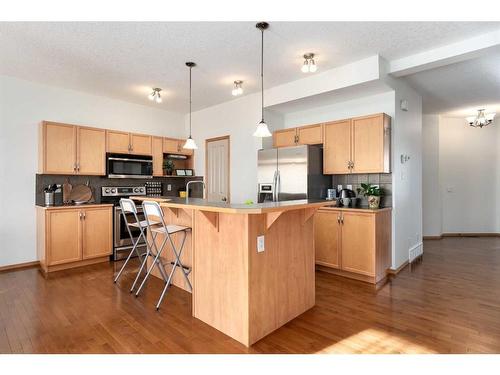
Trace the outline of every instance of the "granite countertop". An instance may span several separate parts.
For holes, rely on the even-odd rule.
[[[320,208],[324,206],[331,205],[331,202],[326,200],[311,200],[307,199],[277,202],[271,202],[252,204],[235,204],[220,202],[212,202],[205,199],[197,198],[191,198],[153,197],[134,197],[135,200],[150,200],[158,202],[162,207],[178,208],[195,209],[203,211],[230,213],[253,214],[257,214],[308,208]]]
[[[111,207],[114,205],[110,203],[85,203],[83,204],[64,204],[60,205],[48,206],[37,204],[35,206],[46,210],[69,209],[85,208],[102,207],[107,207],[107,206]]]
[[[339,207],[333,205],[327,206],[326,206],[319,208],[324,211],[328,210],[337,211],[347,211],[364,212],[368,212],[372,213],[377,212],[391,211],[393,207],[383,207],[375,209],[371,209],[368,207]]]

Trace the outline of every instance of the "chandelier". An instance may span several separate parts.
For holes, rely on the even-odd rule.
[[[488,113],[486,114],[484,109],[479,109],[477,115],[468,117],[466,119],[470,126],[482,128],[483,127],[491,124],[492,123],[495,116],[495,113]]]

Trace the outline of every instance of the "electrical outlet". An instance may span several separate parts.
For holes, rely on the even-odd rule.
[[[349,184],[345,187],[349,190],[352,190],[353,188],[354,187],[350,184]]]
[[[173,185],[169,184],[167,186],[167,191],[171,191],[172,190],[172,186]]]
[[[265,244],[264,235],[262,235],[257,237],[257,253],[264,252],[265,248]]]

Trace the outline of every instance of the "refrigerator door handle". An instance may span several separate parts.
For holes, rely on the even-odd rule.
[[[277,170],[277,177],[276,188],[277,186],[276,195],[276,201],[279,201],[279,194],[281,190],[281,179],[280,172],[281,171]]]
[[[273,178],[273,184],[272,188],[273,188],[272,194],[272,198],[273,202],[277,200],[276,198],[277,192],[277,175],[278,171],[276,170],[275,170]]]

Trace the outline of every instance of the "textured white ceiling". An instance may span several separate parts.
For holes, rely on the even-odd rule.
[[[494,51],[482,57],[410,75],[405,78],[423,97],[423,112],[429,114],[443,114],[449,116],[467,116],[475,113],[477,109],[484,108],[490,111],[500,111],[500,51]]]
[[[188,69],[183,64],[190,59],[199,65],[193,71],[193,110],[230,100],[232,82],[236,79],[244,80],[245,93],[259,91],[259,69],[260,35],[252,22],[221,22],[111,23],[54,23],[5,23],[0,23],[0,73],[47,84],[115,98],[184,113],[188,108]],[[320,71],[342,65],[377,53],[389,60],[402,57],[497,29],[500,23],[487,22],[273,22],[265,37],[265,86],[269,87],[302,78],[300,70],[303,52],[316,52]],[[152,86],[164,88],[164,102],[158,105],[145,99]]]

